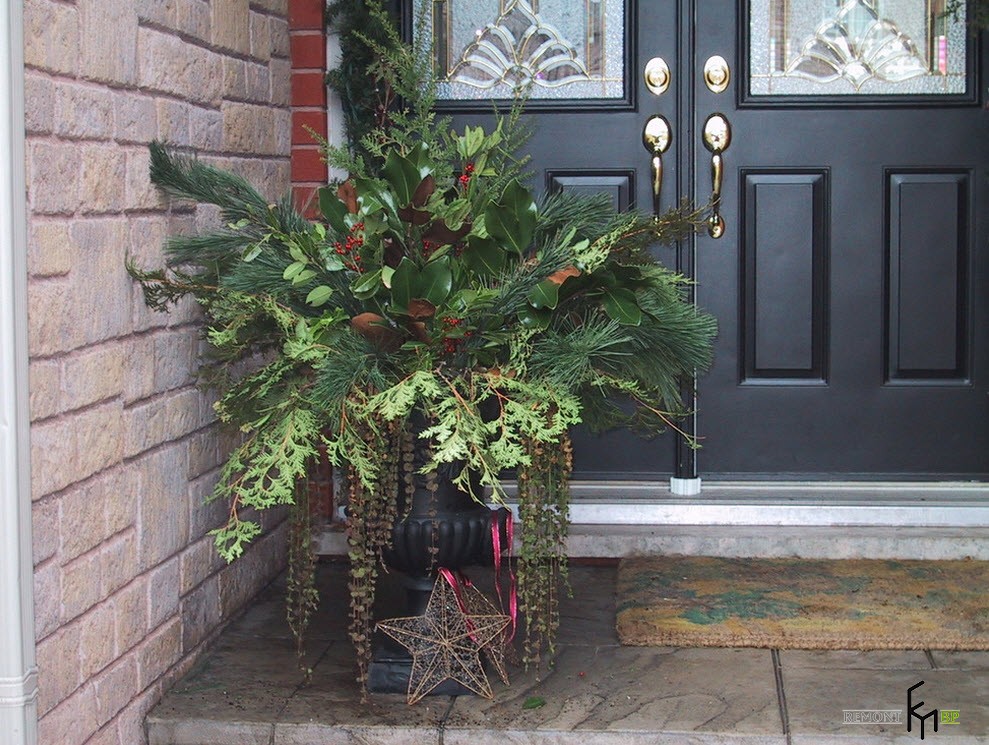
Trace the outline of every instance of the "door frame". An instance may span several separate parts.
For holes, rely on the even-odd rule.
[[[28,339],[27,310],[26,212],[25,177],[22,3],[12,0],[0,0],[0,173],[5,174],[0,180],[0,628],[3,640],[0,644],[0,732],[5,733],[13,745],[31,745],[37,741],[37,671],[35,657],[29,444]]]

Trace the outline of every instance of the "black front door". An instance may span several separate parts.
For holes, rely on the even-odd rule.
[[[718,317],[720,328],[714,369],[698,379],[693,422],[703,447],[695,453],[678,447],[671,436],[644,442],[624,433],[577,437],[577,478],[658,479],[668,476],[716,478],[885,479],[984,478],[989,472],[989,346],[985,338],[989,273],[983,205],[988,205],[986,115],[980,107],[976,47],[961,22],[943,18],[936,0],[777,0],[678,2],[488,0],[474,3],[438,3],[437,27],[446,28],[449,70],[467,58],[483,67],[516,44],[510,65],[531,65],[537,96],[530,107],[537,132],[529,145],[537,180],[549,189],[605,189],[620,207],[652,208],[650,157],[642,145],[642,130],[649,117],[659,113],[670,122],[672,145],[664,156],[663,208],[687,195],[702,204],[712,198],[714,171],[719,170],[722,229],[672,249],[658,249],[663,260],[697,279],[697,302]],[[449,91],[450,98],[482,98],[497,92],[474,81]],[[457,12],[481,44],[457,43]],[[559,82],[568,76],[578,83],[569,91]]]

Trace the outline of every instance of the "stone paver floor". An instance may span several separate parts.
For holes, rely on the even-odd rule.
[[[925,721],[925,741],[955,745],[989,744],[989,653],[921,651],[830,652],[754,649],[633,648],[619,646],[614,629],[614,566],[575,566],[570,570],[574,596],[564,602],[556,665],[540,673],[515,670],[508,688],[492,677],[495,700],[472,697],[430,697],[410,708],[402,695],[375,694],[362,704],[352,672],[352,651],[346,636],[347,615],[345,569],[331,563],[320,567],[322,602],[309,634],[308,660],[313,669],[312,684],[302,687],[279,587],[267,589],[247,613],[220,636],[209,655],[175,685],[147,719],[150,745],[335,745],[349,743],[384,745],[587,745],[741,743],[748,745],[870,745],[920,742],[919,721],[907,732],[907,688],[923,680],[913,699],[922,715],[937,707],[958,721],[932,730],[934,716]],[[882,724],[845,723],[846,710],[899,711],[903,722]],[[526,700],[537,695],[546,702],[539,708],[523,709]]]

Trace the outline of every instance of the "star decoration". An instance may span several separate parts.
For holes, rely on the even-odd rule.
[[[508,638],[510,632],[507,626],[480,649],[485,657],[495,670],[502,681],[506,686],[511,685],[506,668],[506,662],[517,667],[521,664],[518,653]],[[464,586],[463,599],[468,617],[472,619],[479,616],[498,614],[498,609],[490,598],[473,584],[465,581]]]
[[[436,582],[425,612],[422,616],[392,619],[378,624],[377,628],[408,649],[413,656],[408,691],[408,704],[414,704],[448,678],[481,695],[492,699],[493,693],[482,667],[479,655],[480,649],[501,633],[511,621],[506,615],[472,615],[469,619],[461,612],[454,589],[442,578]]]

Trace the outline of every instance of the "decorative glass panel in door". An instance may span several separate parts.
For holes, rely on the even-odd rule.
[[[946,0],[753,0],[750,6],[748,49],[750,69],[749,92],[752,96],[818,96],[965,95],[968,48],[964,9],[945,15]]]
[[[438,98],[449,101],[511,99],[517,87],[530,85],[529,100],[625,99],[627,95],[623,78],[623,70],[626,54],[626,14],[623,0],[472,0],[468,2],[433,0],[431,17],[426,20],[426,35],[432,37],[434,67],[439,81]]]

